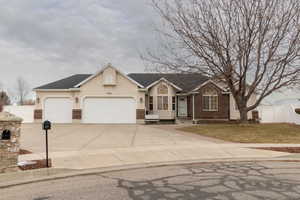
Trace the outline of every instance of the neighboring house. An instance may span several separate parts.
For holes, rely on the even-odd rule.
[[[158,116],[160,120],[167,120],[184,119],[197,121],[198,120],[233,120],[238,119],[238,112],[235,107],[235,102],[226,88],[221,84],[211,80],[204,76],[199,74],[170,74],[142,73],[126,75],[110,65],[95,74],[84,74],[74,75],[64,79],[35,88],[36,94],[36,107],[34,113],[35,121],[43,120],[47,119],[55,123],[136,123],[143,122],[146,114],[154,114]]]

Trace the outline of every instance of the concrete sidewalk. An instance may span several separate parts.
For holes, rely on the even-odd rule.
[[[272,161],[300,161],[300,154],[291,154],[289,155],[271,158],[262,157],[260,158],[236,158],[228,159],[224,158],[218,159],[213,159],[191,160],[179,161],[169,162],[151,163],[147,163],[135,165],[126,165],[110,167],[105,167],[90,169],[83,169],[79,170],[73,169],[60,169],[54,168],[23,171],[12,173],[0,174],[0,189],[26,184],[54,180],[61,179],[69,177],[83,176],[109,172],[119,171],[131,169],[139,169],[152,167],[169,166],[173,166],[189,164],[209,163],[232,162],[240,162],[259,161],[263,161],[267,160]]]
[[[152,163],[173,162],[192,160],[204,160],[227,159],[242,159],[246,158],[248,159],[255,158],[268,159],[290,155],[289,153],[271,151],[254,149],[249,147],[262,147],[267,145],[247,144],[186,144],[187,145],[167,146],[135,147],[127,148],[112,148],[87,151],[71,151],[51,152],[50,155],[54,168],[77,169],[89,169],[103,167],[110,167],[127,165],[131,165]],[[18,161],[26,161],[42,159],[46,156],[42,153],[30,154],[20,156]]]

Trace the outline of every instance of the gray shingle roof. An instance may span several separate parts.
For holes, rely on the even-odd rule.
[[[68,89],[73,88],[78,84],[86,79],[92,75],[90,74],[77,74],[54,82],[44,85],[41,86],[34,89]]]
[[[149,86],[150,85],[154,82],[162,78],[164,78],[179,87],[183,89],[183,92],[189,92],[209,79],[207,77],[200,74],[187,74],[167,73],[133,73],[128,75],[130,77],[145,87]]]
[[[179,87],[183,89],[183,92],[188,92],[192,90],[201,84],[208,80],[208,78],[207,77],[200,74],[189,74],[159,73],[133,73],[128,75],[131,78],[137,82],[145,87],[146,87],[162,78],[164,78]],[[48,84],[35,88],[36,89],[70,89],[75,87],[75,86],[83,81],[89,77],[93,75],[91,74],[77,74]]]

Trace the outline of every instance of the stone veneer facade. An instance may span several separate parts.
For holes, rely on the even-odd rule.
[[[21,125],[22,119],[15,116],[9,113],[5,112],[0,112],[0,173],[10,172],[14,172],[18,170],[18,166],[17,165],[18,161],[18,157],[20,149],[20,141]],[[3,134],[5,130],[9,131],[10,133],[10,139],[3,140]]]

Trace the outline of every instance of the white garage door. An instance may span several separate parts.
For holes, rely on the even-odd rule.
[[[72,123],[72,100],[69,98],[47,98],[44,103],[44,120],[48,120],[54,123]]]
[[[83,123],[105,123],[109,124],[118,123],[136,123],[136,101],[132,98],[87,98],[84,100],[83,111]]]

